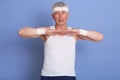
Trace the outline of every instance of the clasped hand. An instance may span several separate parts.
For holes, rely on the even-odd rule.
[[[77,29],[64,30],[57,30],[53,29],[49,29],[46,31],[46,35],[63,35],[61,36],[67,35],[74,36],[79,34],[79,30]]]

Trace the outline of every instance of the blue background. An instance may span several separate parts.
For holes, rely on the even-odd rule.
[[[68,25],[73,27],[76,28],[81,28],[89,30],[95,30],[102,33],[104,36],[104,40],[100,42],[96,42],[86,41],[82,40],[77,42],[76,49],[76,70],[77,80],[120,80],[120,38],[119,34],[120,24],[120,0],[64,0],[70,7],[70,17],[68,21]],[[52,20],[51,13],[51,7],[54,2],[58,1],[60,0],[0,0],[0,80],[39,80],[40,78],[40,74],[43,62],[43,48],[44,50],[43,41],[40,39],[32,39],[34,38],[28,39],[22,38],[18,36],[18,31],[19,29],[24,27],[25,26],[37,27],[54,25],[54,21]]]

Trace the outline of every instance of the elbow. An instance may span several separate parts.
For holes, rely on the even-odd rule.
[[[96,42],[102,41],[104,38],[104,37],[101,33],[95,41]]]
[[[22,35],[24,35],[22,30],[20,30],[19,29],[18,34],[20,37],[25,37]]]
[[[30,29],[29,27],[25,27],[19,30],[18,31],[18,36],[25,38],[28,38],[29,37],[28,33],[29,35]]]

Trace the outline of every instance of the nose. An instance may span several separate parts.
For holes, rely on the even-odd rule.
[[[60,21],[62,18],[62,14],[60,12],[59,17]]]

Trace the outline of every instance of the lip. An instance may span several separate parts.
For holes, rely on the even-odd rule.
[[[59,20],[59,22],[63,22],[65,20]]]

